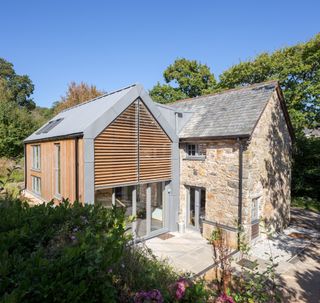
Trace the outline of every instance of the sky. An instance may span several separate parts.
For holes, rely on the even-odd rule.
[[[118,0],[63,0],[0,0],[0,56],[13,64],[17,74],[28,74],[35,86],[33,98],[37,105],[49,107],[66,92],[68,84],[72,81],[94,84],[97,88],[107,92],[135,83],[140,83],[147,89],[151,89],[158,81],[163,82],[163,71],[178,58],[194,59],[208,65],[217,78],[225,70],[235,64],[254,57],[261,52],[271,52],[277,49],[309,40],[320,31],[320,0],[239,1],[187,0]]]

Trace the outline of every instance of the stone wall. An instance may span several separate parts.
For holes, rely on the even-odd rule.
[[[181,172],[180,185],[180,221],[186,222],[186,212],[187,186],[191,186],[202,187],[206,189],[206,219],[215,222],[236,228],[238,215],[238,185],[239,163],[239,149],[236,140],[227,140],[229,141],[211,142],[200,142],[205,145],[206,155],[205,160],[188,160],[186,157],[185,144],[180,144],[180,155],[181,163],[180,168]],[[205,225],[203,231],[204,237],[208,238],[213,227],[209,225]],[[231,241],[234,241],[236,234],[232,232],[229,236]]]
[[[291,139],[276,91],[264,111],[253,133],[250,141],[246,142],[243,153],[243,197],[242,220],[247,238],[251,239],[251,205],[254,198],[259,199],[259,217],[266,219],[267,225],[273,230],[280,230],[289,223],[290,213],[291,168]],[[180,222],[186,222],[186,210],[187,190],[188,186],[202,187],[206,189],[206,219],[230,227],[237,228],[238,211],[239,161],[239,143],[235,140],[198,142],[205,145],[206,155],[205,160],[189,160],[186,155],[185,144],[180,144],[181,173],[180,184],[180,211],[179,218]],[[237,232],[226,231],[231,246],[236,247],[237,241]],[[210,237],[213,226],[205,224],[203,230],[204,237]]]
[[[275,92],[270,100],[253,133],[249,144],[247,148],[244,152],[244,169],[248,178],[244,183],[243,194],[243,222],[246,229],[250,235],[251,219],[251,203],[254,198],[259,199],[259,212],[260,218],[266,220],[266,226],[272,230],[281,230],[288,225],[290,217],[291,183],[291,156],[292,142],[277,93]]]

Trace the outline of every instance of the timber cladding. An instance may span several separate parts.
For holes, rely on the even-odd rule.
[[[74,140],[76,139],[66,139],[61,140],[26,144],[26,189],[31,192],[33,191],[32,186],[32,177],[39,177],[41,181],[39,196],[45,201],[49,201],[55,198],[55,184],[56,180],[55,175],[55,145],[60,144],[61,155],[60,159],[61,163],[61,198],[68,198],[73,203],[76,199],[76,171],[75,166],[76,144],[78,144],[78,193],[79,201],[83,201],[84,174],[83,159],[83,139]],[[40,170],[33,169],[33,152],[32,150],[34,145],[40,145]]]
[[[125,110],[106,128],[102,132],[95,140],[94,144],[95,158],[95,186],[99,187],[128,184],[134,184],[141,182],[167,180],[171,179],[171,148],[172,142],[141,100],[138,99],[134,102]]]

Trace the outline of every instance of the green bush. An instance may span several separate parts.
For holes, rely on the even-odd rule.
[[[7,201],[0,201],[0,301],[5,302],[116,302],[117,294],[109,270],[113,264],[119,260],[128,241],[125,215],[123,209],[105,209],[88,205],[84,206],[76,203],[71,206],[68,201],[64,201],[58,206],[54,207],[53,203],[32,207],[17,201]]]
[[[143,246],[139,246],[135,247],[128,247],[124,252],[119,262],[116,263],[112,269],[114,276],[114,280],[119,290],[119,295],[122,301],[126,301],[133,297],[135,293],[144,290],[149,291],[153,289],[159,290],[166,301],[169,301],[170,296],[170,286],[174,284],[179,279],[179,275],[173,270],[171,266],[164,261],[160,261],[152,254],[151,250]]]

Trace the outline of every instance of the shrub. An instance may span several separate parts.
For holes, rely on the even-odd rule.
[[[167,262],[159,260],[153,255],[151,250],[144,246],[128,247],[125,250],[120,260],[112,268],[112,272],[114,276],[114,281],[119,293],[119,298],[124,302],[130,298],[134,297],[136,293],[142,292],[146,292],[154,290],[159,290],[165,301],[167,302],[171,296],[169,288],[179,279],[179,274],[175,272],[171,266]]]
[[[0,201],[0,301],[11,302],[115,302],[117,293],[112,281],[112,277],[107,270],[120,259],[128,239],[124,209],[108,209],[75,203],[71,206],[68,201],[64,201],[58,206],[54,207],[53,203],[31,207],[16,200]]]

